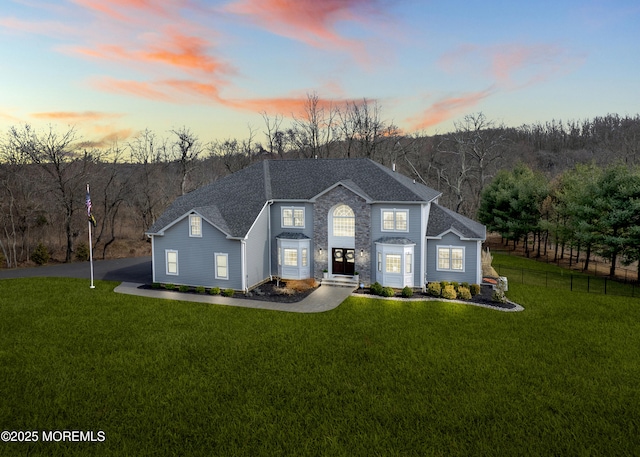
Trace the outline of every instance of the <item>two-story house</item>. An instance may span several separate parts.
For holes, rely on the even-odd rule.
[[[267,160],[257,163],[176,199],[147,232],[152,242],[153,282],[247,290],[273,277],[287,279],[322,278],[325,269],[330,277],[349,278],[359,272],[359,281],[368,285],[376,281],[385,286],[423,288],[427,282],[444,280],[473,283],[481,283],[480,252],[486,233],[484,226],[437,204],[440,193],[369,159],[310,159],[306,160]]]

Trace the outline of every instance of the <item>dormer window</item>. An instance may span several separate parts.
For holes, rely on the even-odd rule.
[[[282,228],[305,228],[305,214],[304,207],[282,207]]]
[[[193,214],[189,216],[189,225],[190,229],[189,234],[190,237],[202,237],[202,218],[197,215]]]

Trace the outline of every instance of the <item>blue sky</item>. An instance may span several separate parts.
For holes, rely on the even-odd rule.
[[[400,127],[405,133],[442,133],[452,129],[455,121],[470,113],[483,112],[488,119],[511,126],[556,119],[577,120],[612,113],[631,116],[640,113],[640,4],[636,0],[515,2],[511,1],[325,0],[239,0],[217,1],[193,0],[72,0],[65,1],[17,0],[3,2],[0,18],[0,130],[26,122],[42,129],[50,124],[62,128],[73,124],[84,138],[104,144],[117,140],[124,143],[146,127],[165,137],[169,130],[187,126],[205,140],[248,137],[249,126],[257,132],[256,141],[263,141],[264,123],[260,113],[284,115],[285,121],[300,114],[308,93],[316,93],[323,102],[337,104],[364,99],[379,104],[383,119]]]

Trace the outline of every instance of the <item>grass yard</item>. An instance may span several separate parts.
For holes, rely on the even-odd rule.
[[[104,431],[103,442],[0,443],[0,455],[57,455],[356,456],[425,456],[438,455],[509,456],[640,455],[640,300],[511,284],[508,296],[525,307],[525,312],[507,313],[467,305],[433,302],[406,302],[351,298],[332,312],[305,315],[133,297],[112,293],[115,283],[96,282],[96,290],[89,290],[87,280],[57,279],[0,280],[0,430],[44,431],[61,430]]]

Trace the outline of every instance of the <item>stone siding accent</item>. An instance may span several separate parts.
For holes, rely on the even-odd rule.
[[[371,207],[364,199],[342,185],[336,187],[319,197],[314,204],[314,244],[315,248],[314,257],[314,275],[316,279],[321,279],[323,270],[329,268],[328,262],[331,256],[328,247],[328,227],[329,211],[338,204],[347,204],[355,213],[355,249],[356,253],[355,270],[360,273],[360,283],[371,284],[371,251],[372,247],[371,234]],[[322,255],[318,254],[321,246],[323,250]],[[362,249],[363,255],[359,255]]]

